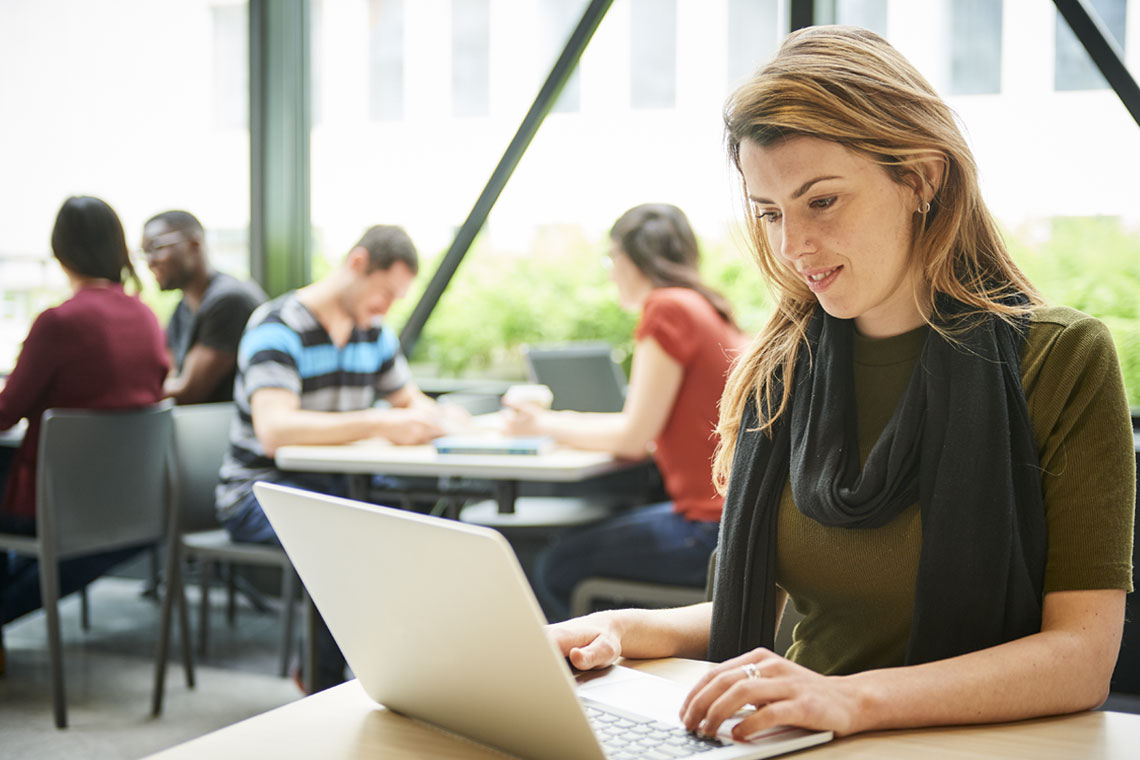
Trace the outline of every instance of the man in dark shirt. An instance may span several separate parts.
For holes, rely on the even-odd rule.
[[[165,393],[179,404],[203,403],[232,400],[238,344],[250,313],[267,298],[255,283],[240,281],[229,275],[215,271],[209,264],[202,225],[196,217],[186,211],[172,210],[155,215],[144,226],[142,245],[149,266],[161,290],[182,290],[183,296],[167,327],[167,343],[171,356],[171,373],[164,386]]]

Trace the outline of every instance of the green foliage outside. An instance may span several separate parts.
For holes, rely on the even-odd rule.
[[[565,236],[538,246],[541,257],[485,250],[480,237],[466,256],[425,327],[410,361],[425,366],[426,371],[443,377],[468,376],[520,379],[526,374],[519,349],[524,343],[549,343],[601,339],[629,354],[636,317],[621,310],[602,263],[605,247],[590,244],[574,235]],[[408,297],[395,306],[389,320],[395,325],[403,325],[435,269],[440,254],[421,263],[421,274]]]
[[[444,377],[489,377],[520,380],[525,374],[519,348],[521,344],[604,339],[629,358],[636,316],[622,311],[602,260],[606,250],[606,240],[586,240],[571,228],[560,228],[535,243],[533,255],[487,250],[481,237],[465,259],[428,322],[411,358],[424,372]],[[1045,242],[1031,242],[1029,236],[1006,233],[1014,258],[1050,302],[1068,305],[1104,320],[1112,332],[1119,353],[1131,404],[1140,407],[1140,233],[1123,229],[1116,218],[1060,218],[1052,221],[1052,233]],[[771,299],[750,258],[739,230],[717,242],[703,241],[703,277],[731,300],[742,328],[754,333],[764,325]],[[426,258],[412,293],[392,310],[391,324],[402,325],[412,310],[443,252]]]
[[[628,374],[637,315],[623,311],[617,301],[617,292],[602,261],[608,248],[605,240],[590,241],[563,227],[537,243],[538,256],[485,250],[481,237],[469,252],[429,320],[410,359],[425,372],[445,377],[489,377],[512,380],[526,376],[520,349],[521,345],[593,340],[607,341],[616,348]],[[736,312],[739,324],[752,332],[762,325],[769,294],[746,256],[731,244],[703,247],[703,277],[728,297]],[[412,293],[392,310],[391,324],[403,325],[436,267],[438,256],[424,262]]]
[[[1050,238],[1043,243],[1030,243],[1014,235],[1006,235],[1012,254],[1017,262],[1050,303],[1067,305],[1103,320],[1112,334],[1121,364],[1130,405],[1140,408],[1140,232],[1125,230],[1115,217],[1054,218]]]

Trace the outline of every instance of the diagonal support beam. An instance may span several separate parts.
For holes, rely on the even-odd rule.
[[[419,301],[401,331],[400,339],[403,352],[407,357],[411,354],[424,326],[488,216],[505,186],[572,73],[580,58],[613,0],[591,0],[587,8],[490,178],[432,277]]]
[[[1138,125],[1140,127],[1140,88],[1124,63],[1122,51],[1087,0],[1054,0],[1055,6]]]

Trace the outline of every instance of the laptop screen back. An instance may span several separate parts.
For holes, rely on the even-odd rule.
[[[523,351],[531,381],[549,386],[553,394],[553,409],[589,412],[620,412],[625,400],[626,379],[621,367],[614,361],[612,346],[601,341],[550,346],[527,346]]]
[[[490,529],[258,482],[253,490],[298,573],[368,696],[390,708],[520,756],[531,758],[603,760],[601,751],[577,702],[569,669],[543,631],[544,618],[509,545],[500,533]]]

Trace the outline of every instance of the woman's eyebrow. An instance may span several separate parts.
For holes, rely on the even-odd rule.
[[[807,193],[814,184],[822,181],[834,179],[841,179],[840,175],[827,175],[810,179],[794,191],[791,195],[791,199],[796,199]],[[761,204],[770,204],[774,202],[767,199],[759,198],[750,195],[749,197],[753,202]]]

